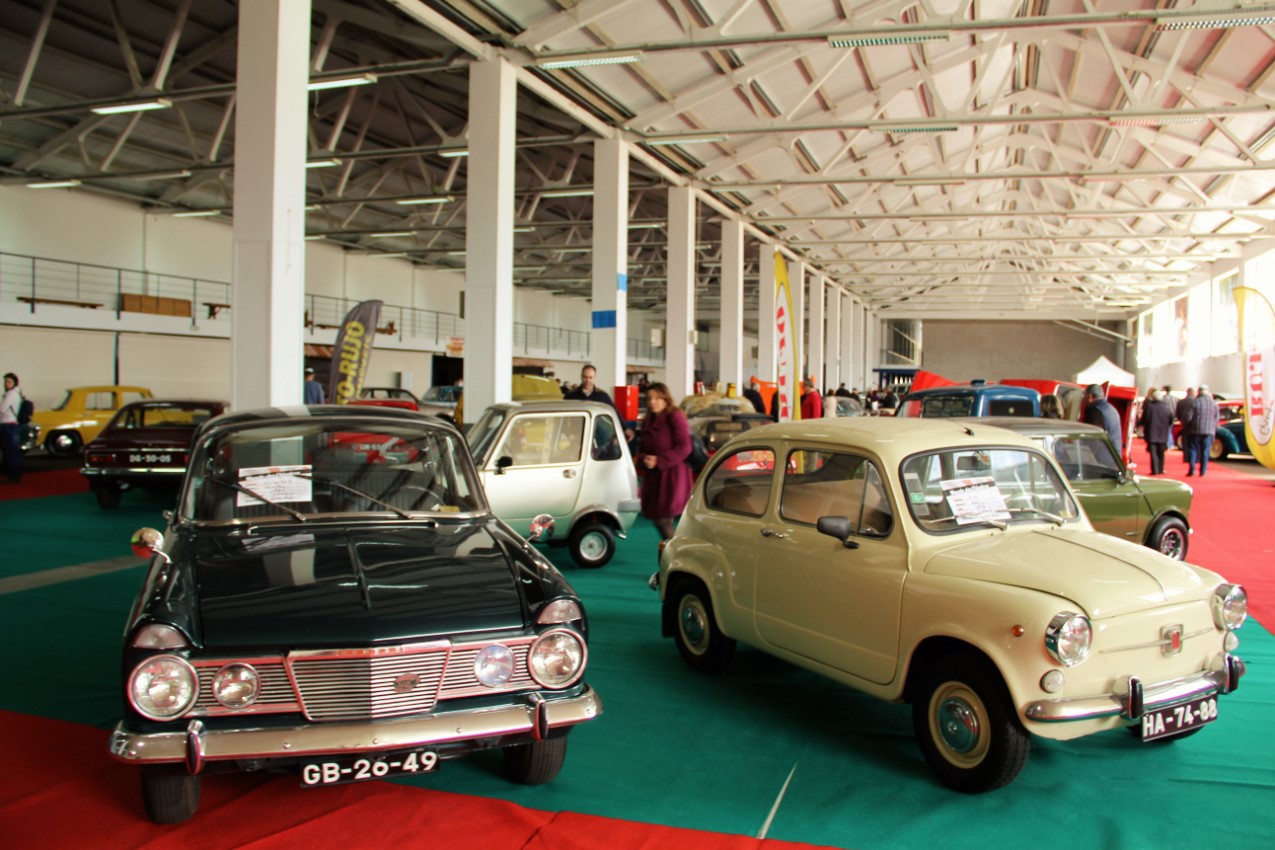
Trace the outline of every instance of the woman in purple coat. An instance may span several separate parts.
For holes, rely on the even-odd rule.
[[[637,454],[635,460],[642,477],[640,496],[642,514],[653,521],[664,540],[674,536],[675,518],[682,513],[690,496],[693,480],[692,472],[686,461],[692,447],[688,421],[682,411],[677,409],[666,386],[661,383],[652,383],[647,390],[648,413],[642,420]]]

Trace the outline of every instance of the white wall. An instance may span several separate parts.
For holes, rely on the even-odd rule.
[[[988,321],[984,322],[925,320],[923,326],[922,368],[956,381],[968,381],[974,379],[998,380],[1005,378],[1053,379],[1068,380],[1103,354],[1122,366],[1123,347],[1115,338],[1095,336],[1070,327],[1044,321]]]

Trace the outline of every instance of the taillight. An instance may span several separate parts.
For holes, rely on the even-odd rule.
[[[113,460],[113,456],[108,453],[89,453],[86,460],[90,463],[108,463]]]

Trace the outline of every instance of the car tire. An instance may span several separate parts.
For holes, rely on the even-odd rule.
[[[106,510],[112,510],[118,507],[122,499],[123,491],[120,487],[105,485],[94,487],[94,492],[99,508]]]
[[[1148,536],[1146,545],[1167,556],[1180,561],[1185,561],[1189,542],[1189,533],[1186,523],[1177,517],[1165,516],[1156,522]]]
[[[671,590],[669,599],[673,606],[674,640],[683,659],[692,668],[705,673],[718,673],[725,669],[733,656],[736,647],[735,640],[725,635],[717,625],[710,595],[704,585],[695,580],[681,579]]]
[[[999,674],[989,661],[970,651],[940,657],[921,671],[912,706],[914,731],[924,758],[941,782],[956,791],[970,794],[987,792],[1008,784],[1016,777],[1026,763],[1030,747],[1030,738],[1013,709],[1008,692]]]
[[[550,782],[557,776],[565,762],[568,738],[560,737],[527,744],[505,747],[503,751],[506,773],[511,780],[519,784],[530,785],[538,785]]]
[[[572,529],[569,538],[569,552],[574,561],[583,568],[600,568],[611,560],[615,552],[616,546],[614,533],[610,527],[599,521],[590,521],[579,524]]]
[[[200,803],[201,777],[189,775],[182,767],[155,766],[143,768],[141,779],[143,802],[147,814],[153,822],[160,824],[173,824],[185,821],[194,815]]]
[[[69,458],[77,456],[83,448],[83,442],[78,432],[71,430],[58,430],[50,433],[44,443],[47,454],[57,458]]]
[[[1229,453],[1227,446],[1222,440],[1215,437],[1210,446],[1209,453],[1210,460],[1216,461],[1225,460]]]

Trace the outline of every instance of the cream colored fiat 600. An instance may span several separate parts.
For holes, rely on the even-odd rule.
[[[984,792],[1010,783],[1025,764],[1032,735],[1064,740],[1125,726],[1148,742],[1189,736],[1218,717],[1222,695],[1233,692],[1246,667],[1234,653],[1247,610],[1246,592],[1214,573],[1094,531],[1053,461],[1026,438],[993,427],[949,421],[857,418],[787,423],[749,430],[716,454],[701,476],[674,538],[663,547],[656,583],[663,602],[663,628],[690,666],[713,673],[727,666],[738,640],[885,700],[911,703],[914,728],[923,756],[942,782],[962,792]]]

